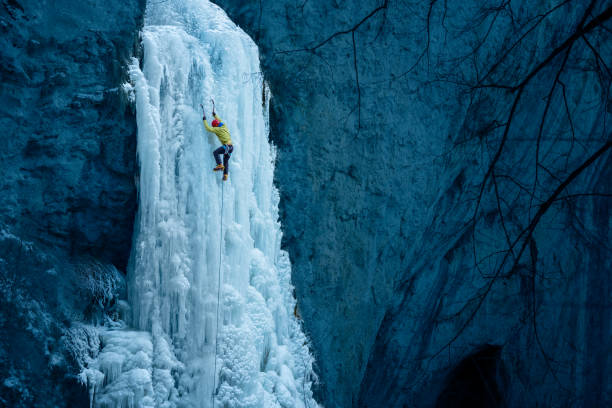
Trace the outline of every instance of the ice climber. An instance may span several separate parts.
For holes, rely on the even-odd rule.
[[[222,144],[223,145],[212,152],[217,165],[212,171],[223,171],[223,181],[228,180],[228,168],[229,160],[234,149],[228,128],[216,114],[213,104],[213,112],[212,112],[214,119],[212,122],[212,128],[207,122],[205,112],[203,112],[203,119],[204,125],[207,131],[214,133]],[[223,164],[221,160],[221,155],[223,155]]]

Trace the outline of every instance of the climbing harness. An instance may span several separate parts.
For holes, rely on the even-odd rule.
[[[213,378],[212,403],[213,408],[215,407],[216,378],[217,372],[217,355],[218,351],[219,315],[220,294],[221,278],[222,245],[220,242],[219,255],[218,282],[217,300],[216,317],[216,330],[214,364]],[[220,235],[220,240],[222,240],[223,228],[223,219],[224,197],[224,183],[222,183],[221,208]]]

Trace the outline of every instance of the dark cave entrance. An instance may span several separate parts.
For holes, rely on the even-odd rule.
[[[502,394],[505,384],[505,378],[503,366],[501,359],[501,346],[485,345],[472,354],[464,358],[447,376],[444,387],[437,399],[435,408],[495,408],[504,406]]]

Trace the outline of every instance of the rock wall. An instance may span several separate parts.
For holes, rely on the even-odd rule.
[[[609,324],[609,184],[610,58],[610,32],[600,24],[610,21],[610,1],[512,3],[435,1],[261,1],[248,4],[232,0],[220,0],[219,4],[260,44],[264,74],[271,87],[271,137],[279,148],[276,178],[280,191],[285,245],[291,255],[300,313],[315,348],[321,380],[319,394],[326,407],[379,407],[472,405],[468,394],[449,399],[459,389],[471,389],[470,395],[486,395],[482,406],[515,406],[604,405],[608,403],[610,362],[604,350],[610,343],[603,335]],[[259,73],[244,73],[244,80],[259,80]]]
[[[134,165],[135,161],[135,120],[120,86],[126,80],[125,63],[134,52],[144,2],[135,0],[125,5],[92,2],[85,4],[69,1],[34,3],[15,0],[2,2],[2,82],[0,91],[3,96],[0,116],[5,134],[1,148],[3,173],[0,202],[3,209],[2,222],[23,236],[39,239],[52,246],[59,246],[73,252],[89,252],[122,266],[127,263],[131,239],[131,229],[135,207]]]
[[[95,316],[94,309],[111,305],[109,300],[90,284],[92,276],[116,276],[108,273],[93,273],[100,268],[108,271],[125,268],[129,254],[136,203],[135,181],[136,123],[121,86],[126,79],[126,62],[135,53],[144,9],[144,0],[75,2],[66,0],[52,1],[4,0],[0,3],[0,96],[0,125],[4,135],[0,143],[0,209],[0,273],[2,293],[0,343],[0,406],[88,406],[84,387],[77,385],[65,334],[68,327]],[[116,290],[113,283],[107,289]]]
[[[475,395],[483,406],[610,406],[610,309],[610,129],[610,1],[569,2],[385,1],[328,2],[309,0],[243,2],[224,0],[218,2],[260,45],[265,77],[272,87],[271,137],[278,147],[276,181],[282,195],[281,212],[286,250],[291,254],[300,313],[317,355],[321,380],[319,396],[327,407],[473,406]],[[135,122],[120,90],[126,57],[132,55],[145,4],[136,0],[127,3],[3,0],[0,9],[1,51],[0,124],[6,131],[0,145],[3,178],[0,182],[0,275],[1,279],[0,403],[12,406],[80,406],[88,400],[69,373],[88,355],[73,355],[97,347],[71,347],[90,338],[75,323],[111,313],[124,284],[109,265],[124,266],[129,252],[135,203],[134,184]],[[103,287],[91,285],[90,277],[113,276]],[[261,80],[260,72],[244,72],[242,81]]]

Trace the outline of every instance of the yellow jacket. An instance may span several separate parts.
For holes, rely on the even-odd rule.
[[[211,127],[204,118],[204,125],[207,131],[214,133],[218,138],[221,143],[225,145],[231,145],[233,144],[231,139],[229,130],[222,120],[215,114],[214,118],[218,120],[223,124],[219,127]]]

